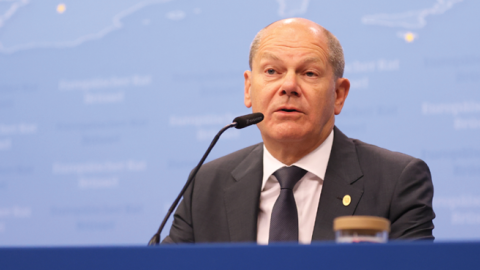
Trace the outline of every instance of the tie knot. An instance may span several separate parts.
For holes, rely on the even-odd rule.
[[[296,184],[307,172],[307,171],[303,169],[296,166],[293,166],[289,167],[285,167],[278,169],[280,170],[275,171],[273,175],[277,178],[278,182],[280,183],[281,189],[288,189],[293,190],[293,189]]]

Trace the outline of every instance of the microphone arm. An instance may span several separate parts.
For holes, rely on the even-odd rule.
[[[222,128],[217,134],[212,141],[210,145],[200,161],[191,174],[186,183],[177,197],[169,209],[160,226],[156,234],[149,240],[148,246],[158,245],[160,241],[160,235],[167,221],[174,210],[190,184],[193,180],[200,168],[215,145],[223,132],[230,128],[235,127],[238,129],[240,129],[250,125],[260,123],[263,119],[263,114],[259,113],[255,113],[249,115],[241,116],[234,119],[234,122]]]

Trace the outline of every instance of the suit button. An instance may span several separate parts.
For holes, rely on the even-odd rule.
[[[342,201],[344,206],[348,206],[351,202],[351,197],[350,195],[346,195],[344,196]]]

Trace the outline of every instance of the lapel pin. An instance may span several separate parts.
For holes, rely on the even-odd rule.
[[[351,202],[351,197],[350,195],[346,195],[344,196],[342,201],[344,206],[348,206]]]

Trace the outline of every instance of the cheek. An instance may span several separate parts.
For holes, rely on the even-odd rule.
[[[261,105],[260,103],[262,99],[259,96],[259,95],[258,91],[252,91],[251,96],[252,105],[252,109],[256,112],[258,112],[261,107]]]
[[[257,85],[259,84],[252,86],[251,96],[252,102],[252,108],[257,111],[263,111],[267,108],[269,103],[272,98],[271,91],[269,91],[269,88],[264,85]]]
[[[311,102],[312,109],[315,113],[314,112],[314,116],[320,119],[330,118],[329,117],[334,114],[334,108],[335,96],[333,91],[324,90],[323,93],[315,97],[316,102],[312,104]]]

